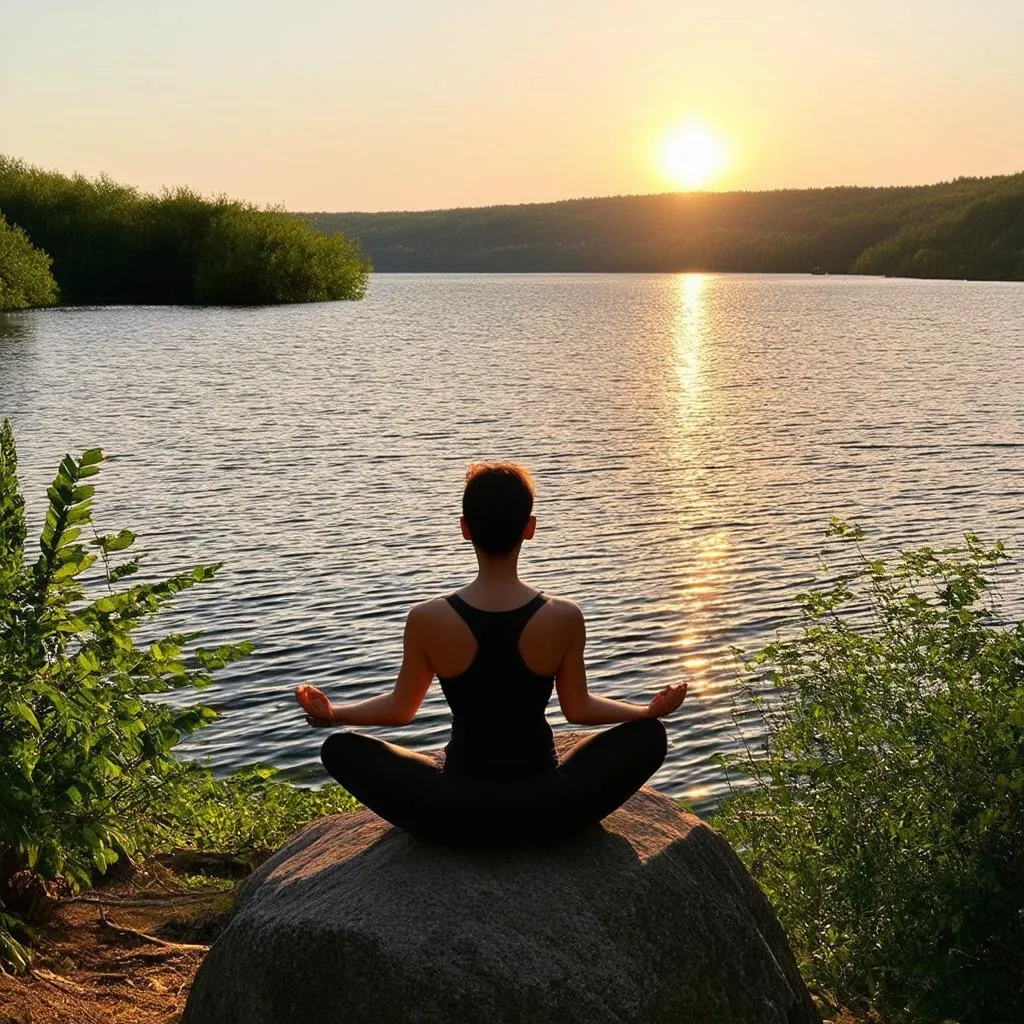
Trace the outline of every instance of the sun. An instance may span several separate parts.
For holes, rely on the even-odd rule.
[[[662,171],[668,180],[678,188],[693,190],[705,188],[715,180],[727,164],[727,153],[725,145],[713,131],[701,122],[691,121],[678,128],[665,138],[659,150],[659,163]]]

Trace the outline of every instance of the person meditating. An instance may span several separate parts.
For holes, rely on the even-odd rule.
[[[686,697],[687,683],[665,686],[646,706],[590,694],[584,664],[585,622],[574,602],[545,595],[518,578],[518,560],[522,544],[535,536],[534,484],[527,470],[507,461],[472,464],[467,471],[460,524],[463,537],[473,544],[478,565],[477,578],[456,593],[415,605],[407,615],[401,668],[391,693],[357,702],[333,704],[321,690],[307,684],[294,691],[311,727],[405,725],[413,719],[435,675],[452,712],[452,730],[442,766],[432,758],[354,731],[333,732],[321,746],[323,766],[350,793],[385,820],[417,836],[451,844],[509,845],[545,843],[567,838],[600,821],[627,800],[660,767],[667,749],[666,731],[659,719],[675,711]],[[581,740],[559,763],[545,711],[554,687],[566,720],[577,725],[619,725]]]

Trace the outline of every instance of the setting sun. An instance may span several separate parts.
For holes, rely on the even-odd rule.
[[[664,140],[659,151],[659,162],[662,172],[674,186],[685,189],[701,189],[711,184],[724,168],[727,161],[726,147],[718,136],[701,122],[690,122],[677,129]]]

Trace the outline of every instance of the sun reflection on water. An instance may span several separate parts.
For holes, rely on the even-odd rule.
[[[712,660],[707,652],[708,634],[715,612],[714,605],[720,593],[723,577],[727,571],[722,564],[728,557],[730,550],[729,536],[725,530],[717,530],[696,540],[689,538],[687,557],[688,569],[682,582],[681,595],[685,623],[677,643],[682,652],[682,663],[690,683],[704,694],[714,687],[717,676]]]
[[[677,302],[674,325],[675,345],[675,369],[679,384],[678,397],[682,414],[684,404],[689,405],[699,398],[704,386],[702,367],[704,337],[707,329],[705,305],[708,275],[697,273],[680,274],[676,279]]]
[[[681,623],[677,641],[681,666],[695,695],[704,698],[720,687],[718,666],[711,654],[726,567],[730,554],[730,538],[727,530],[715,524],[715,512],[705,504],[709,489],[701,480],[713,459],[697,454],[706,449],[705,427],[711,399],[706,368],[713,327],[708,304],[715,284],[709,274],[691,273],[677,275],[674,282],[674,309],[671,357],[675,400],[674,455],[685,472],[677,478],[680,490],[676,504],[680,570],[679,589]]]

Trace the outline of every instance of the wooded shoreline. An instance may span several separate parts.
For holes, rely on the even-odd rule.
[[[380,272],[812,272],[990,280],[1024,280],[1024,173],[1009,176],[959,179],[934,185],[883,188],[847,187],[764,192],[686,193],[565,200],[558,202],[416,212],[350,213],[311,212],[300,215],[325,234],[340,232],[358,242]]]

